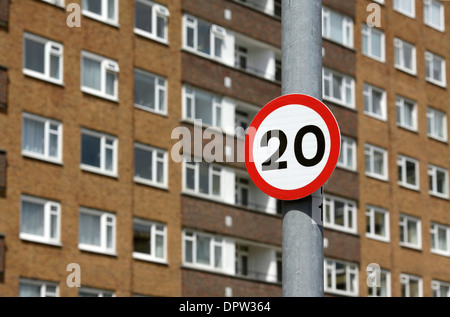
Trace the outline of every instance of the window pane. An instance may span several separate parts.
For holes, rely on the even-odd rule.
[[[437,185],[437,191],[438,193],[447,194],[446,191],[446,178],[444,173],[439,171],[436,171]]]
[[[58,228],[57,230],[58,224],[58,217],[55,215],[51,215],[50,220],[50,236],[51,238],[56,239],[58,234]]]
[[[437,240],[438,245],[438,249],[443,251],[448,252],[447,239],[447,230],[442,228],[438,228],[437,231],[437,236],[438,242]]]
[[[138,177],[150,180],[153,180],[153,174],[152,170],[153,162],[153,156],[152,152],[138,148],[135,148],[135,176]]]
[[[343,43],[343,17],[339,14],[330,11],[330,18],[331,34],[331,39],[340,43]]]
[[[79,242],[85,244],[97,246],[101,246],[101,233],[100,216],[96,215],[93,215],[85,213],[81,213],[80,216],[79,231],[80,229],[79,238]]]
[[[115,19],[115,2],[118,0],[108,0],[108,18],[111,19]]]
[[[220,175],[213,175],[212,179],[213,183],[213,195],[218,196],[220,196],[221,192]]]
[[[44,236],[44,205],[25,201],[22,202],[21,227],[21,232],[39,236]]]
[[[185,261],[189,263],[193,263],[193,245],[192,241],[188,240],[185,240]]]
[[[45,58],[45,44],[37,42],[29,39],[25,39],[25,68],[44,74],[45,70],[44,62]]]
[[[414,280],[410,279],[409,288],[409,297],[419,297],[419,282],[418,280]]]
[[[60,58],[59,56],[51,55],[50,58],[50,77],[57,79],[60,79]]]
[[[165,37],[166,19],[160,16],[157,16],[157,21],[156,19],[157,25],[157,37],[164,39]]]
[[[136,1],[135,2],[135,23],[136,28],[143,30],[147,32],[152,33],[152,6],[150,5],[146,5],[140,2]]]
[[[199,20],[198,23],[198,50],[205,53],[209,55],[210,53],[210,25],[204,22]]]
[[[213,110],[212,105],[213,99],[212,95],[200,91],[196,91],[195,96],[195,119],[201,119],[205,124],[212,125],[213,123]]]
[[[116,74],[111,72],[107,72],[106,75],[106,94],[113,96],[115,95],[115,90]]]
[[[135,72],[135,77],[134,102],[142,106],[147,107],[151,109],[155,109],[155,77],[146,75],[139,72]]]
[[[404,64],[402,65],[409,69],[412,69],[413,65],[412,64],[412,48],[411,48],[408,46],[404,45],[403,48],[403,58]]]
[[[333,76],[333,97],[339,100],[343,100],[342,95],[342,89],[343,81],[342,77],[341,77],[334,75]]]
[[[39,285],[33,285],[21,283],[19,289],[19,297],[41,297],[41,291],[40,293],[41,286]]]
[[[114,229],[112,225],[107,225],[106,230],[106,248],[111,249],[113,248],[114,241],[113,230]]]
[[[195,169],[193,168],[186,167],[186,186],[188,189],[195,190]]]
[[[85,134],[83,134],[82,137],[82,164],[83,164],[100,168],[100,148],[101,140],[100,138]]]
[[[197,263],[209,265],[211,264],[210,259],[210,245],[211,239],[208,237],[201,236],[197,236]]]
[[[42,122],[36,121],[26,118],[25,117],[24,122],[23,150],[41,154],[45,154],[44,143],[45,124]]]
[[[378,235],[385,237],[386,235],[385,216],[385,214],[380,212],[375,212],[374,214],[375,220],[374,218],[375,226],[375,234]]]
[[[341,202],[337,201],[335,201],[334,206],[335,206],[334,215],[335,216],[334,223],[337,225],[344,226],[344,214],[345,204]]]
[[[194,29],[190,27],[187,27],[187,46],[193,48],[194,46]]]
[[[418,238],[417,223],[414,221],[408,221],[407,223],[408,239],[408,243],[416,245],[418,244]]]
[[[113,171],[114,168],[113,163],[114,158],[113,157],[113,150],[109,148],[108,147],[105,151],[105,169],[108,171]]]
[[[372,31],[371,36],[371,40],[372,40],[371,44],[372,44],[371,50],[371,54],[381,59],[382,57],[382,34],[378,32],[374,31]]]
[[[380,92],[376,90],[372,90],[372,109],[373,113],[379,115],[377,116],[382,116],[382,102],[383,94]]]
[[[375,151],[374,152],[374,170],[373,172],[380,175],[384,175],[384,157],[383,153]]]
[[[100,62],[89,59],[90,58],[83,57],[83,80],[82,85],[96,90],[101,90],[101,64]]]
[[[83,0],[83,9],[95,13],[99,15],[101,15],[102,11],[102,0]]]
[[[157,172],[156,170],[157,176],[156,181],[159,183],[163,183],[165,182],[164,175],[164,163],[160,161],[158,161],[157,164]]]
[[[221,246],[215,246],[214,249],[214,255],[215,259],[214,266],[217,268],[221,268],[222,266],[222,250]]]
[[[49,139],[49,156],[54,157],[54,158],[58,157],[58,135],[56,134],[51,133]]]
[[[345,291],[347,290],[346,275],[346,269],[345,265],[336,262],[335,264],[336,266],[336,289],[338,290]]]
[[[222,56],[222,50],[223,40],[221,38],[215,37],[214,38],[214,53],[215,57],[221,58]]]
[[[147,254],[151,254],[151,240],[150,227],[142,224],[137,223],[133,223],[133,239],[134,251],[137,252]]]
[[[200,168],[199,183],[199,191],[202,193],[208,194],[209,192],[209,166],[206,164],[200,164]]]
[[[155,245],[155,256],[158,258],[164,258],[164,236],[160,235],[156,235],[155,240],[156,238]]]
[[[416,185],[416,164],[412,162],[406,161],[406,169],[407,177],[406,181],[407,183],[412,185]]]

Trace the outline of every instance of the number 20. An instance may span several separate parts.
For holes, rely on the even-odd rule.
[[[294,154],[299,164],[306,167],[311,167],[317,165],[323,159],[325,152],[325,138],[321,129],[313,125],[308,125],[299,130],[295,138],[294,145]],[[266,132],[262,138],[260,146],[267,147],[270,139],[277,138],[280,142],[278,150],[266,161],[262,165],[262,171],[278,170],[287,169],[287,161],[278,161],[285,152],[286,151],[288,142],[286,134],[280,130],[271,130]],[[317,142],[317,151],[314,157],[308,160],[304,155],[302,145],[304,136],[309,133],[311,133],[315,135]]]

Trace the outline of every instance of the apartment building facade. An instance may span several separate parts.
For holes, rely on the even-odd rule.
[[[281,296],[281,203],[259,191],[246,173],[243,157],[245,130],[261,107],[281,94],[281,1],[205,0],[118,1],[0,0],[0,233],[0,296],[13,296]],[[446,81],[448,71],[450,4],[435,0],[375,1],[347,1],[323,0],[323,99],[337,118],[343,135],[339,164],[324,188],[324,283],[326,296],[450,296],[450,223],[448,193],[448,148],[446,117],[449,94]],[[214,132],[224,132],[219,161],[203,155]],[[381,288],[368,289],[366,267],[373,262],[381,267]],[[367,25],[372,4],[382,23],[375,28]],[[78,269],[81,274],[81,287],[70,287],[67,278]],[[184,143],[181,152],[176,147],[180,138],[188,134],[204,140]],[[70,27],[70,20],[81,7],[80,27]]]

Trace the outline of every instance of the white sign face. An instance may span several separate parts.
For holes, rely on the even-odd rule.
[[[261,110],[252,122],[250,131],[246,139],[246,164],[249,174],[256,185],[262,190],[271,196],[279,199],[290,200],[302,198],[310,194],[321,187],[326,181],[334,170],[339,156],[340,146],[340,134],[338,125],[331,111],[320,101],[310,96],[294,94],[282,96],[272,101]]]

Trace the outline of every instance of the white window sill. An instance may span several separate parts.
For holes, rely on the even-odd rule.
[[[164,112],[152,109],[138,104],[134,104],[134,107],[141,110],[151,113],[166,117],[168,117],[168,115],[167,111],[164,111]]]
[[[364,114],[369,117],[385,122],[387,122],[387,118],[383,116],[379,116],[375,114],[368,112],[364,111]]]
[[[404,188],[405,188],[419,192],[420,192],[420,190],[419,186],[417,186],[411,185],[406,183],[398,182],[398,185]]]
[[[369,173],[370,172],[365,172],[365,175],[371,178],[372,178],[386,182],[388,182],[388,177],[386,176],[381,175],[377,174]]]
[[[323,222],[323,227],[326,229],[330,229],[332,230],[341,232],[354,235],[357,235],[356,227],[355,229],[348,229],[344,227],[327,223]]]
[[[117,102],[118,104],[118,98],[115,96],[111,96],[104,93],[100,91],[88,88],[89,87],[84,87],[82,86],[81,88],[82,92],[93,95],[97,97],[98,97],[109,100],[110,101]]]
[[[450,252],[447,252],[439,250],[435,250],[431,249],[431,252],[434,254],[447,257],[450,257]]]
[[[39,236],[35,236],[28,234],[24,233],[20,233],[20,239],[26,241],[42,244],[50,245],[60,247],[62,247],[62,243],[59,241],[55,241],[49,240]]]
[[[138,28],[134,28],[134,33],[141,36],[153,41],[155,41],[165,45],[169,46],[169,43],[167,39],[164,39],[160,38],[153,34],[139,29]]]
[[[96,20],[114,27],[119,28],[120,26],[117,21],[110,20],[106,19],[101,16],[94,13],[89,12],[91,11],[82,10],[82,14],[85,16],[94,20]]]
[[[432,139],[440,142],[447,143],[448,141],[448,139],[447,138],[443,138],[438,136],[427,134],[428,137]]]
[[[59,159],[55,159],[50,157],[42,156],[38,154],[32,153],[33,152],[22,151],[22,156],[30,158],[35,159],[46,162],[58,165],[63,165],[63,162]]]
[[[24,68],[23,70],[23,74],[41,80],[54,84],[61,86],[64,86],[64,84],[62,80],[58,80],[47,76],[41,73],[30,70]]]
[[[449,198],[449,196],[447,195],[442,194],[433,192],[429,192],[429,193],[431,196],[439,198],[448,200]]]
[[[430,23],[426,22],[424,22],[425,25],[431,28],[433,28],[433,29],[443,33],[445,32],[445,27],[441,26],[434,25]]]
[[[347,104],[341,100],[331,97],[323,95],[323,99],[325,100],[333,103],[344,107],[347,108],[355,110],[355,105],[353,104],[351,105]]]
[[[104,171],[100,169],[86,165],[81,164],[80,166],[81,170],[98,174],[114,178],[118,178],[118,177],[117,173],[110,172]]]
[[[195,269],[203,271],[207,271],[209,272],[222,274],[231,275],[223,270],[223,269],[214,268],[209,266],[199,264],[187,263],[184,260],[182,264],[183,267]]]
[[[446,82],[439,81],[435,79],[427,77],[426,76],[426,81],[429,83],[433,84],[442,88],[446,88],[447,87]]]
[[[366,237],[371,239],[376,240],[381,242],[390,243],[390,239],[385,237],[374,235],[375,234],[366,233]]]
[[[401,125],[403,124],[397,122],[397,127],[410,131],[416,133],[418,133],[418,131],[416,127],[412,127],[404,125]]]
[[[146,254],[135,252],[133,252],[132,255],[134,259],[136,259],[144,261],[157,263],[161,264],[165,264],[167,265],[168,263],[166,259],[160,259]]]
[[[168,190],[168,188],[167,184],[159,184],[155,182],[150,181],[142,178],[136,177],[133,178],[133,179],[136,183],[152,187],[160,188],[161,189]]]
[[[83,251],[85,251],[95,253],[112,256],[117,256],[117,253],[114,251],[107,250],[97,247],[89,245],[82,244],[78,244],[78,248]]]
[[[413,76],[417,76],[417,71],[412,69],[406,68],[399,65],[395,65],[395,68],[398,70]]]
[[[416,250],[420,250],[418,251],[422,250],[422,248],[419,244],[419,247],[418,245],[414,245],[406,243],[404,243],[400,242],[399,245],[403,247],[412,249]]]
[[[327,293],[331,294],[342,295],[352,297],[357,297],[358,295],[358,293],[351,293],[349,292],[336,290],[324,289],[324,292]]]
[[[364,53],[363,52],[363,56],[370,58],[376,61],[381,63],[385,63],[386,62],[384,57],[382,58],[377,57],[377,56]]]

